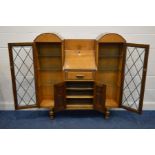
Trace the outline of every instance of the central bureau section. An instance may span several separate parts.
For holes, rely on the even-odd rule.
[[[74,39],[76,40],[65,40],[65,59],[63,68],[64,72],[64,77],[66,85],[66,109],[93,109],[94,95],[94,88],[95,74],[97,69],[95,61],[95,41],[91,40],[81,40]]]

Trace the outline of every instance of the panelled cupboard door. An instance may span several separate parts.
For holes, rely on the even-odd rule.
[[[14,97],[15,109],[21,109],[38,107],[37,103],[36,92],[36,85],[35,72],[36,74],[35,68],[36,70],[35,63],[34,64],[35,60],[33,44],[34,43],[9,43],[8,46],[9,50],[10,62],[11,73],[12,75],[13,91]]]
[[[147,67],[148,56],[149,50],[149,45],[135,44],[127,43],[125,44],[124,59],[124,66],[122,80],[122,90],[121,107],[134,112],[141,113],[142,111],[144,94],[145,86],[146,75]]]
[[[94,86],[94,109],[101,112],[105,112],[105,106],[106,92],[106,85],[97,83],[95,83]]]
[[[65,90],[65,82],[61,82],[63,83],[59,83],[54,85],[54,105],[55,103],[54,107],[54,111],[56,112],[60,111],[65,110],[66,106],[65,99],[65,93],[66,95]]]

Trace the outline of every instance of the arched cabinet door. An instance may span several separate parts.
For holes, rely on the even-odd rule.
[[[129,43],[125,43],[124,46],[123,67],[122,82],[122,86],[121,107],[128,110],[135,112],[140,113],[142,112],[143,102],[145,86],[146,74],[147,69],[147,65],[149,49],[149,45],[135,44]]]
[[[34,51],[33,43],[10,43],[8,44],[10,60],[10,65],[12,77],[13,91],[14,97],[15,109],[21,109],[38,107],[36,93],[37,89],[36,88],[36,71]]]

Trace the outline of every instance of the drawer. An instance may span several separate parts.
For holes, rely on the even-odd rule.
[[[66,72],[66,80],[93,80],[94,78],[94,73],[92,72]]]

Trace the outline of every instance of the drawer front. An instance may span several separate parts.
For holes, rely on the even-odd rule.
[[[93,80],[94,78],[94,73],[92,72],[66,72],[66,79],[69,80]]]

